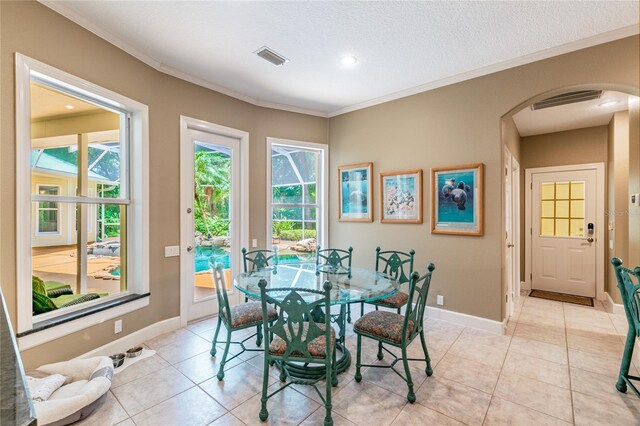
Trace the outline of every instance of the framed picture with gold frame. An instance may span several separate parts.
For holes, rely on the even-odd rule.
[[[483,235],[483,185],[484,163],[455,166],[431,168],[431,232],[437,234],[446,234],[479,236]]]
[[[342,166],[338,166],[338,209],[338,220],[344,222],[373,222],[373,208],[372,197],[373,193],[372,180],[372,173],[373,163],[369,162]]]
[[[423,222],[422,199],[422,186],[423,172],[421,169],[413,170],[380,173],[380,214],[382,223],[408,223],[419,224]]]

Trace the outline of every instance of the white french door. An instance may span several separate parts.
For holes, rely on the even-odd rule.
[[[594,168],[581,170],[540,172],[531,174],[531,284],[534,289],[591,297],[596,297],[596,269],[597,247],[596,232],[601,225],[597,220],[597,172]]]
[[[246,239],[246,214],[242,213],[246,206],[243,195],[247,180],[243,146],[246,133],[183,117],[181,126],[181,267],[181,316],[183,323],[217,313],[218,309],[215,289],[210,267],[210,262],[222,264],[230,303],[236,303],[241,299],[233,288],[233,279],[240,271],[242,246]]]

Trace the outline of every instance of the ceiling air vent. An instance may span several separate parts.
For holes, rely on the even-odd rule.
[[[602,96],[603,92],[602,90],[584,90],[582,91],[570,92],[548,98],[539,102],[535,103],[531,106],[531,110],[537,110],[580,102],[598,99]]]
[[[289,61],[288,59],[272,50],[266,46],[263,46],[255,52],[258,56],[264,59],[274,65],[279,66]]]

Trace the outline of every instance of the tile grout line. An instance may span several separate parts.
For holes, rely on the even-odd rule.
[[[565,308],[563,303],[562,310],[563,308],[563,317],[565,329],[565,334],[567,361],[567,365],[569,380],[569,387],[571,406],[572,423],[575,425],[575,411],[573,397],[573,392],[571,372],[571,368],[569,356],[569,351],[567,331],[566,320]]]

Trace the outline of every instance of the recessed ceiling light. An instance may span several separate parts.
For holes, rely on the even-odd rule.
[[[619,104],[621,102],[617,100],[610,100],[612,101],[607,101],[602,103],[597,106],[601,107],[607,107]]]
[[[342,66],[349,67],[355,66],[358,62],[358,58],[352,55],[346,55],[341,58],[340,62]]]
[[[65,108],[69,110],[71,110],[75,108],[73,105],[68,104],[64,106],[66,107]]]

